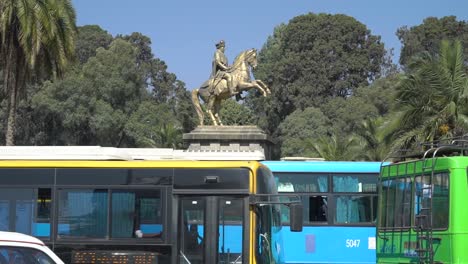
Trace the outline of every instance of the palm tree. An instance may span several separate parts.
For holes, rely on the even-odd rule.
[[[356,128],[355,133],[361,140],[360,157],[365,160],[374,161],[382,161],[393,151],[390,149],[390,145],[392,129],[391,124],[389,124],[381,117],[379,118],[371,119],[367,119],[361,122]]]
[[[171,123],[163,124],[162,124],[156,132],[156,136],[155,145],[158,147],[168,148],[172,148],[176,149],[182,147],[183,142],[182,135],[182,129],[178,126]]]
[[[439,55],[432,56],[428,53],[424,53],[410,65],[410,72],[400,84],[397,99],[402,109],[399,119],[399,131],[395,134],[397,145],[404,148],[414,148],[416,141],[430,141],[462,135],[468,131],[468,112],[466,107],[468,95],[468,79],[465,73],[462,46],[459,41],[452,42],[442,41]]]
[[[16,121],[16,105],[20,94],[24,91],[26,83],[33,76],[39,76],[45,73],[51,73],[55,76],[60,75],[74,53],[74,47],[76,31],[75,13],[70,0],[0,0],[0,62],[3,70],[4,88],[9,97],[8,110],[8,119],[6,135],[6,145],[13,145]]]
[[[310,139],[305,142],[306,146],[306,149],[311,149],[315,152],[322,158],[328,161],[346,161],[355,160],[358,156],[358,143],[357,139],[353,136],[349,136],[343,137],[336,134],[332,134],[331,136],[323,136],[319,138],[315,141]]]

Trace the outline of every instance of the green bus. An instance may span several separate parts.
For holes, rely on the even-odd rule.
[[[431,144],[429,148],[419,156],[408,157],[388,164],[382,165],[379,180],[379,196],[377,238],[377,263],[468,263],[468,251],[466,247],[468,243],[468,211],[465,206],[468,201],[468,185],[467,181],[468,155],[468,141],[456,140],[448,144]]]

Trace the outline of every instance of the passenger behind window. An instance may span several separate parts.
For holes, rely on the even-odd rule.
[[[203,237],[200,236],[198,232],[198,225],[196,224],[191,224],[187,233],[186,241],[187,245],[186,248],[187,252],[196,253],[202,250]]]

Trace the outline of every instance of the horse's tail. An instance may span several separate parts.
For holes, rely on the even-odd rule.
[[[193,89],[191,95],[192,102],[194,106],[199,119],[199,124],[202,125],[203,125],[204,115],[202,108],[200,104],[199,95],[199,89]]]

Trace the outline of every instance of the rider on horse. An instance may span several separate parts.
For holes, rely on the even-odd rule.
[[[231,96],[239,94],[238,93],[233,85],[233,79],[229,71],[230,69],[227,58],[224,53],[225,49],[225,43],[222,39],[220,42],[215,45],[217,49],[214,55],[212,66],[212,73],[210,78],[213,80],[210,89],[211,93],[215,92],[215,88],[219,82],[223,79],[225,79]]]
[[[192,90],[191,94],[191,98],[198,116],[200,125],[204,125],[204,112],[206,111],[214,126],[223,125],[220,118],[219,113],[222,101],[228,99],[232,96],[231,91],[228,87],[228,84],[234,83],[235,84],[230,86],[235,89],[234,93],[237,93],[236,97],[239,96],[242,91],[246,91],[252,89],[256,89],[261,92],[264,97],[271,93],[267,85],[260,80],[252,80],[249,72],[257,66],[257,51],[253,49],[246,50],[240,53],[236,58],[231,68],[227,68],[227,61],[223,53],[224,49],[220,47],[223,46],[224,42],[220,42],[217,46],[222,56],[218,57],[224,57],[223,65],[225,67],[220,70],[213,68],[213,72],[211,78],[203,83],[200,87]],[[206,105],[206,109],[204,110],[201,105],[202,100]],[[229,81],[222,78],[222,77],[227,78],[231,77]],[[222,69],[226,69],[228,71],[223,71]]]

